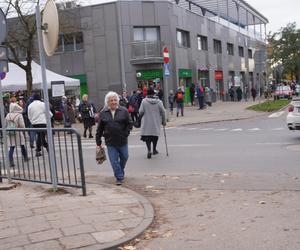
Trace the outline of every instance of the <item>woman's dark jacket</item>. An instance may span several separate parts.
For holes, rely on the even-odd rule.
[[[132,128],[132,122],[130,118],[129,114],[126,108],[120,106],[116,109],[114,119],[110,110],[106,107],[101,111],[100,116],[100,121],[97,129],[96,136],[96,142],[98,146],[101,145],[101,137],[104,136],[106,145],[111,146],[122,146],[128,143],[128,137]]]

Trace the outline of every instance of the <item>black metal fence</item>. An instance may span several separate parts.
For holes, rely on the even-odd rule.
[[[50,165],[50,158],[48,153],[47,134],[47,128],[31,128],[29,129],[7,129],[7,138],[9,161],[9,165],[8,167],[5,161],[5,152],[1,128],[0,141],[0,182],[10,174],[11,179],[18,180],[43,183],[48,184],[52,184],[52,177]],[[61,186],[81,188],[84,196],[86,195],[86,189],[84,168],[82,150],[81,137],[77,130],[70,128],[61,128],[59,129],[52,129],[53,133],[53,139],[55,168],[57,179],[57,184]]]

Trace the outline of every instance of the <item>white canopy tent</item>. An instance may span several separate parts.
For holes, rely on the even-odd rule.
[[[9,62],[9,71],[6,75],[5,79],[2,80],[2,91],[13,91],[26,90],[27,88],[26,75],[25,71],[15,64]],[[50,70],[46,70],[47,84],[49,90],[51,87],[51,82],[63,81],[66,89],[80,88],[80,80],[60,75]],[[41,66],[32,60],[32,69],[33,85],[33,89],[42,89],[42,83]]]

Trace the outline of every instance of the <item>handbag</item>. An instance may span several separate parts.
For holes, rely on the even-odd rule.
[[[97,164],[102,164],[107,158],[106,159],[106,154],[104,148],[102,147],[97,147],[96,150],[96,160]]]
[[[131,105],[129,105],[128,108],[128,112],[130,113],[134,112],[134,107]]]
[[[141,126],[141,121],[143,116],[141,115],[139,115],[137,119],[133,122],[133,126],[136,128],[140,128]]]

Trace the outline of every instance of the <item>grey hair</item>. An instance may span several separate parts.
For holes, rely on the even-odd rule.
[[[119,100],[120,100],[119,96],[116,92],[110,91],[105,95],[105,99],[104,106],[106,107],[108,106],[108,102],[111,97],[116,97],[117,99],[118,104],[119,104]]]

